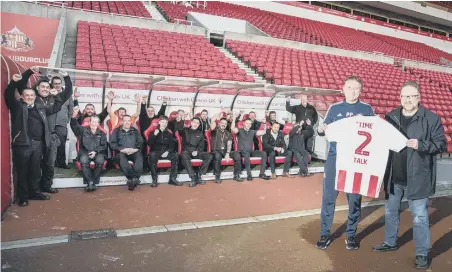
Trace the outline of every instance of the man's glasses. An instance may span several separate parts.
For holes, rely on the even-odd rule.
[[[418,98],[420,96],[418,95],[405,95],[407,96],[401,95],[401,99],[405,100],[414,98]]]

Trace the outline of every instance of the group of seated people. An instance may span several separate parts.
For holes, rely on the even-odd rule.
[[[11,114],[11,143],[13,164],[17,171],[17,197],[20,206],[29,206],[28,200],[49,200],[50,196],[43,193],[57,194],[59,190],[53,187],[54,167],[69,169],[65,149],[68,132],[68,122],[78,140],[77,145],[78,154],[75,163],[82,171],[86,191],[95,191],[110,150],[116,166],[127,176],[127,185],[131,191],[139,184],[143,169],[151,171],[153,188],[158,185],[157,167],[160,159],[166,161],[166,167],[171,167],[169,184],[182,185],[177,179],[179,168],[179,159],[189,174],[191,187],[205,183],[203,176],[207,172],[212,159],[216,182],[221,183],[221,165],[234,166],[234,180],[243,181],[240,176],[243,158],[248,180],[252,180],[250,164],[260,164],[261,168],[259,177],[265,179],[275,178],[275,159],[277,155],[287,156],[284,171],[285,176],[289,176],[288,171],[292,156],[296,158],[303,176],[307,175],[306,162],[312,150],[313,125],[317,122],[317,112],[307,101],[307,96],[301,96],[301,105],[291,106],[289,97],[286,103],[286,110],[296,115],[296,126],[284,134],[291,134],[288,143],[281,140],[282,125],[276,122],[276,112],[268,112],[262,122],[257,121],[255,112],[250,112],[247,117],[241,118],[243,111],[238,114],[223,110],[211,120],[208,116],[208,111],[204,110],[196,117],[191,116],[193,109],[186,113],[180,109],[171,121],[165,115],[167,100],[163,100],[163,105],[157,113],[153,107],[147,105],[149,98],[136,95],[137,110],[134,115],[129,115],[123,106],[113,112],[112,106],[115,95],[112,91],[107,94],[108,101],[106,107],[97,115],[93,103],[86,104],[82,113],[79,109],[77,86],[73,91],[71,77],[64,71],[43,75],[38,67],[32,67],[22,73],[13,76],[4,93],[5,102]],[[265,176],[268,156],[273,177]],[[37,76],[37,81],[32,87],[27,86],[32,75]],[[107,121],[109,136],[102,125]]]
[[[223,109],[210,120],[207,110],[203,110],[199,116],[193,117],[182,110],[177,111],[175,118],[171,120],[164,115],[166,108],[166,99],[157,114],[152,106],[146,107],[147,96],[136,97],[138,112],[131,117],[124,108],[119,108],[112,116],[111,109],[114,93],[109,92],[107,107],[97,116],[91,103],[86,105],[82,115],[79,110],[76,91],[74,103],[75,106],[70,125],[78,141],[78,153],[77,160],[81,166],[86,191],[94,191],[99,182],[102,170],[105,166],[109,147],[115,164],[126,176],[129,190],[134,190],[140,182],[143,168],[150,171],[152,179],[151,187],[158,187],[158,175],[157,166],[159,160],[167,160],[171,165],[169,184],[180,186],[184,184],[176,179],[180,166],[179,161],[186,170],[190,178],[189,186],[194,187],[199,184],[205,184],[203,177],[207,172],[212,161],[216,183],[221,183],[222,161],[231,162],[234,168],[233,180],[240,182],[245,180],[240,177],[243,162],[246,170],[248,182],[252,180],[251,169],[251,157],[260,158],[260,171],[259,178],[267,180],[276,178],[276,156],[285,157],[283,177],[291,177],[289,170],[293,157],[300,168],[299,175],[303,177],[310,176],[307,167],[311,155],[306,148],[306,140],[310,138],[314,120],[302,119],[294,124],[287,132],[289,140],[286,142],[282,124],[276,121],[275,111],[266,112],[266,118],[259,122],[254,112],[250,112],[244,121],[240,121],[243,110],[238,114]],[[110,115],[110,135],[108,144],[106,132],[101,125],[108,115]],[[264,174],[268,163],[270,165],[271,177]],[[198,164],[191,163],[193,159],[202,161]],[[138,115],[137,125],[134,124]]]

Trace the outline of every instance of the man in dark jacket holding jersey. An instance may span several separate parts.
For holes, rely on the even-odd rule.
[[[17,171],[17,194],[19,206],[28,206],[28,200],[47,200],[51,198],[48,195],[42,194],[39,185],[41,177],[41,165],[43,152],[49,148],[51,143],[51,138],[47,116],[54,114],[60,110],[63,103],[60,96],[55,91],[51,93],[55,95],[52,105],[46,106],[41,103],[37,103],[36,94],[34,90],[26,87],[26,81],[24,84],[22,75],[15,74],[5,91],[4,97],[7,106],[11,112],[11,131],[13,163]],[[50,93],[50,85],[48,81],[43,80],[38,83],[39,88],[45,89]],[[21,98],[18,100],[15,95],[16,89],[21,89]]]
[[[385,177],[386,202],[385,207],[385,231],[384,242],[376,246],[373,250],[377,252],[393,251],[398,249],[397,240],[400,218],[400,211],[401,201],[404,195],[407,197],[410,210],[413,217],[413,231],[415,246],[415,266],[419,269],[427,269],[429,265],[428,254],[430,247],[430,235],[428,205],[428,199],[435,193],[436,181],[436,155],[445,152],[447,148],[447,143],[440,117],[420,105],[420,87],[415,81],[409,81],[402,85],[400,97],[402,106],[395,109],[386,116],[386,120],[390,123],[408,138],[407,148],[399,153],[391,152]]]

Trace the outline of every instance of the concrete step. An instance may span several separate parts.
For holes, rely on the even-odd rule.
[[[167,20],[165,18],[156,7],[155,5],[151,5],[144,3],[146,4],[144,4],[146,8],[151,15],[153,19],[160,21],[164,21],[167,22]]]
[[[226,49],[222,47],[217,47],[219,50],[221,52],[233,62],[239,66],[239,68],[244,70],[248,76],[253,76],[255,80],[256,83],[265,84],[267,83],[267,81],[254,72],[251,68],[236,57]]]

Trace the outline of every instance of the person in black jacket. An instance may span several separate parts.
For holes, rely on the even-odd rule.
[[[102,125],[109,114],[108,113],[107,106],[105,107],[101,113],[97,114],[96,113],[94,105],[88,102],[85,106],[83,113],[79,112],[76,119],[79,124],[83,125],[85,122],[88,123],[91,116],[95,115],[99,118],[100,122],[100,125]],[[79,93],[76,88],[75,90],[74,88],[74,98],[73,102],[75,107],[79,106],[78,100],[79,94]],[[112,99],[114,98],[108,95],[106,99]]]
[[[276,170],[276,161],[275,163],[276,156],[285,156],[285,160],[284,164],[283,175],[285,177],[291,178],[292,177],[289,173],[291,160],[293,155],[292,151],[287,149],[283,134],[280,130],[280,123],[274,122],[270,130],[267,131],[262,137],[263,147],[264,151],[268,154],[270,161],[270,166],[272,175],[272,179],[276,179],[275,168]]]
[[[215,177],[215,182],[220,185],[221,181],[221,162],[223,158],[227,160],[232,160],[232,153],[231,155],[232,148],[232,144],[233,140],[232,135],[226,128],[228,123],[226,118],[220,118],[223,112],[220,112],[213,118],[210,125],[211,133],[211,137],[210,141],[211,145],[211,152],[213,156],[214,171]],[[241,165],[241,161],[234,161],[234,166],[235,172],[240,171]],[[219,126],[217,128],[217,121],[219,122]]]
[[[100,124],[100,119],[95,115],[91,116],[89,123],[89,127],[82,127],[78,122],[76,118],[79,112],[79,107],[74,108],[70,124],[75,136],[79,139],[79,144],[78,161],[80,162],[82,169],[83,180],[86,185],[85,191],[94,191],[96,188],[96,184],[99,184],[102,168],[107,156],[107,138],[105,132],[104,132],[98,128]],[[89,168],[92,161],[95,165],[94,169]]]
[[[185,129],[180,132],[182,139],[182,146],[181,161],[183,165],[187,171],[191,180],[189,184],[190,187],[194,187],[198,184],[205,184],[205,182],[201,177],[207,173],[208,167],[212,159],[212,155],[210,153],[204,152],[205,146],[205,138],[203,133],[199,128],[201,120],[196,117],[191,120],[191,127]],[[191,163],[191,159],[198,159],[202,160],[202,164],[196,173]]]
[[[52,187],[54,175],[54,168],[58,147],[61,143],[55,129],[57,116],[57,112],[47,117],[48,126],[50,133],[50,145],[43,151],[42,174],[40,183],[41,191],[49,193],[56,193],[59,191]],[[50,91],[52,91],[46,86],[50,86],[49,78],[40,78],[33,88],[37,95],[35,103],[43,105],[45,107],[51,107],[55,103],[54,96]],[[63,104],[71,98],[72,94],[72,83],[67,73],[60,71],[60,73],[64,78],[68,85],[68,87],[60,94]],[[33,67],[25,71],[22,75],[21,85],[18,89],[19,94],[22,94],[22,87],[24,87],[30,76],[34,73],[38,73],[40,71],[35,67]],[[54,91],[56,89],[52,89],[54,93],[59,93]]]
[[[60,95],[54,96],[54,103],[46,107],[40,103],[36,103],[36,93],[31,88],[24,88],[21,75],[15,74],[4,93],[5,102],[11,113],[11,130],[13,161],[17,171],[17,194],[19,206],[28,206],[28,200],[49,200],[49,196],[41,193],[39,183],[41,176],[41,164],[43,151],[50,147],[50,134],[47,116],[58,112],[63,104]],[[22,98],[18,100],[14,92],[21,87]],[[43,81],[41,87],[50,89],[49,83]]]
[[[138,122],[141,134],[144,140],[145,138],[144,132],[148,129],[151,124],[152,120],[157,119],[161,116],[164,116],[166,110],[168,98],[163,96],[163,102],[157,114],[155,114],[155,110],[153,106],[150,105],[146,108],[148,96],[141,96],[141,105],[139,117]],[[146,156],[147,147],[145,145],[142,150],[143,157],[147,157]],[[145,169],[149,169],[150,167],[145,159],[143,167]],[[140,99],[136,99],[137,103],[140,103]]]
[[[270,112],[266,112],[267,119],[267,122],[271,123],[270,124],[270,125],[274,125],[272,124],[277,123],[280,125],[279,128],[281,130],[283,130],[284,126],[283,124],[279,123],[276,119],[276,112],[274,111],[268,111]]]
[[[308,97],[302,94],[300,99],[301,103],[300,105],[290,106],[290,97],[287,97],[286,104],[286,110],[296,116],[296,123],[301,123],[299,122],[304,121],[304,126],[303,130],[305,130],[304,137],[305,135],[305,146],[307,151],[312,154],[313,153],[314,135],[314,131],[313,126],[317,123],[318,119],[318,115],[317,111],[314,106],[313,106],[308,103]]]
[[[139,183],[143,168],[143,157],[141,151],[143,147],[143,139],[140,132],[136,128],[132,127],[132,119],[130,115],[124,115],[123,117],[122,124],[111,133],[110,142],[111,149],[117,153],[115,159],[117,164],[119,164],[121,170],[125,175],[127,179],[128,190],[134,190]],[[133,166],[129,165],[129,161],[133,161]]]
[[[150,148],[149,163],[151,172],[152,180],[151,187],[157,187],[158,185],[157,164],[159,159],[170,160],[171,162],[171,168],[170,173],[169,184],[180,186],[184,184],[177,181],[177,177],[178,165],[179,157],[177,151],[177,141],[174,136],[172,132],[167,129],[168,121],[168,117],[164,116],[159,116],[159,125],[154,131],[150,133],[147,144]]]
[[[428,254],[430,247],[430,235],[428,205],[430,196],[435,195],[436,179],[436,156],[447,151],[447,142],[444,133],[444,129],[439,116],[420,105],[420,87],[415,81],[408,81],[402,86],[400,97],[402,106],[395,109],[386,116],[386,120],[390,123],[408,138],[407,147],[399,153],[391,152],[384,180],[386,194],[385,213],[385,229],[384,242],[373,248],[375,252],[393,251],[398,249],[397,240],[400,218],[400,211],[401,201],[404,195],[407,197],[410,210],[413,217],[413,231],[415,246],[415,262],[416,268],[427,269],[429,265]]]
[[[305,136],[308,132],[303,128],[304,121],[299,122],[301,123],[295,125],[292,129],[289,134],[289,149],[293,152],[293,156],[295,156],[297,164],[299,167],[299,171],[298,175],[303,177],[307,177],[312,176],[312,173],[309,173],[307,168],[310,154],[306,151],[305,146]]]

